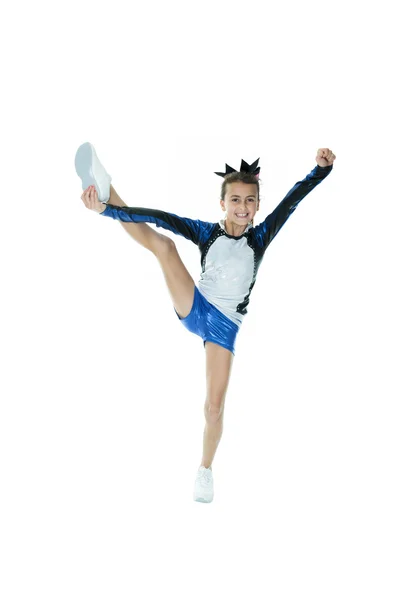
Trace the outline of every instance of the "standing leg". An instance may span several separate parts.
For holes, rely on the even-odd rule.
[[[207,394],[204,411],[206,422],[203,439],[203,454],[201,466],[210,468],[222,435],[225,398],[227,390],[234,356],[230,351],[217,344],[210,342],[206,342],[205,346],[206,352],[206,374]]]

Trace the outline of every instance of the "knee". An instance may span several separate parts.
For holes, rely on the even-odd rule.
[[[167,236],[164,235],[157,232],[155,232],[157,237],[153,240],[151,249],[153,253],[157,258],[162,257],[169,253],[173,249],[175,248],[175,244],[173,240]]]
[[[224,409],[224,397],[220,396],[207,397],[204,408],[205,417],[207,422],[216,422],[222,418]]]
[[[164,253],[168,253],[175,250],[176,248],[175,242],[169,237],[162,234],[158,234],[160,235],[160,243],[158,248],[159,252]]]

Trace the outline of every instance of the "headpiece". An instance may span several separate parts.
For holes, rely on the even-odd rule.
[[[245,161],[242,159],[241,163],[240,172],[246,172],[251,173],[255,175],[258,180],[259,177],[260,167],[256,166],[258,165],[259,158],[251,165],[250,165]],[[225,173],[221,172],[216,172],[214,173],[220,176],[223,177],[233,172],[237,172],[236,170],[231,167],[227,164],[226,165],[226,171]]]

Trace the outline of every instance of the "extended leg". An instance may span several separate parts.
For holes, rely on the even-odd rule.
[[[174,241],[170,238],[155,231],[146,223],[120,222],[124,229],[140,244],[151,251],[156,257],[162,269],[167,286],[175,308],[181,318],[185,318],[189,314],[193,304],[195,286],[194,281],[183,263],[176,248]],[[117,206],[127,206],[119,196],[111,184],[109,204]]]
[[[154,253],[155,253],[165,237],[152,229],[150,226],[145,223],[134,223],[132,222],[128,223],[121,221],[119,221],[124,229],[140,244]],[[119,196],[112,185],[110,187],[110,198],[108,203],[115,206],[128,206]]]

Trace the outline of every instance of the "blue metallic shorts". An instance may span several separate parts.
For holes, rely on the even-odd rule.
[[[195,285],[193,305],[188,316],[184,318],[180,317],[174,308],[175,312],[182,324],[191,332],[199,336],[203,339],[203,346],[208,341],[215,343],[229,350],[235,355],[235,341],[239,328],[237,324],[227,317],[206,299]]]

